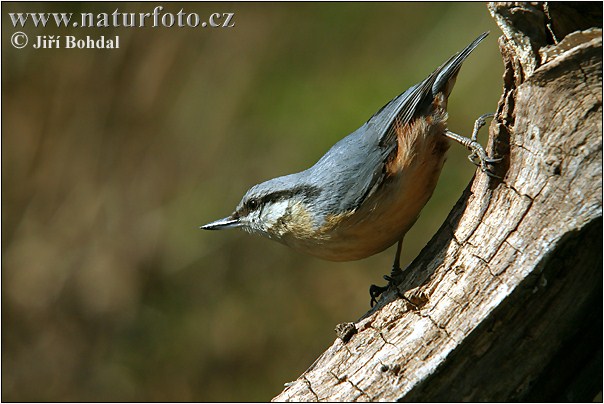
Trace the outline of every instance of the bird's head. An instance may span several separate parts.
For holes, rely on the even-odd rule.
[[[233,213],[229,216],[199,227],[206,230],[218,230],[232,228],[241,228],[246,231],[281,241],[288,235],[294,238],[304,238],[318,226],[309,206],[317,198],[319,190],[313,186],[301,184],[294,180],[297,178],[293,175],[273,179],[254,186],[247,191]]]

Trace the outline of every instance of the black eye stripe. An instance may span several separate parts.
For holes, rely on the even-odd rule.
[[[281,200],[285,200],[291,198],[295,196],[302,195],[305,199],[314,197],[318,196],[319,192],[318,188],[311,186],[300,186],[287,190],[277,191],[262,197],[262,204],[270,202],[275,202]]]
[[[318,196],[320,192],[317,187],[309,186],[300,186],[289,190],[276,191],[260,197],[253,197],[245,201],[241,210],[241,214],[245,215],[252,211],[256,210],[260,207],[264,207],[267,203],[276,202],[280,200],[285,200],[295,196],[302,195],[304,199],[309,199]]]

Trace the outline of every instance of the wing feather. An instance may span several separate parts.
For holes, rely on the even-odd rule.
[[[342,188],[337,192],[328,192],[318,197],[325,199],[317,205],[325,207],[326,212],[344,212],[358,208],[366,198],[378,189],[385,178],[385,166],[389,156],[397,148],[397,142],[395,125],[407,125],[420,113],[425,113],[437,94],[443,91],[450,92],[449,83],[458,73],[464,61],[472,51],[488,34],[486,31],[461,51],[455,54],[425,79],[393,99],[372,116],[363,126],[337,143],[306,173],[309,177],[311,184],[319,184],[327,189]],[[341,196],[334,201],[332,195]]]

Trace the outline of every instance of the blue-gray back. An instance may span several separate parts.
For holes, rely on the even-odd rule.
[[[273,179],[255,186],[248,191],[248,196],[266,195],[270,192],[291,190],[293,184],[304,189],[308,197],[317,198],[317,202],[309,205],[322,210],[314,213],[319,220],[324,219],[326,214],[341,213],[356,209],[385,179],[385,165],[389,156],[397,147],[397,141],[393,123],[397,120],[402,125],[408,124],[420,113],[427,113],[429,107],[437,94],[445,90],[449,81],[457,75],[464,61],[475,47],[487,36],[488,32],[482,34],[460,52],[454,55],[425,79],[393,99],[372,116],[369,120],[358,129],[338,142],[314,165],[305,171]]]
[[[392,100],[371,117],[367,122],[354,132],[338,142],[312,167],[304,172],[308,185],[319,185],[330,191],[318,197],[324,199],[323,203],[317,203],[316,206],[326,206],[329,212],[343,212],[358,207],[385,178],[384,166],[388,157],[397,148],[397,140],[393,125],[396,117],[403,125],[412,121],[418,112],[426,112],[425,107],[432,103],[434,97],[443,90],[451,78],[456,76],[463,62],[471,52],[489,33],[483,33],[465,48],[451,58],[420,83],[410,88]],[[338,198],[332,197],[338,194]]]

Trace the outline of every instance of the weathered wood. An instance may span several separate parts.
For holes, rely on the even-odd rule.
[[[505,65],[504,90],[490,131],[489,152],[505,158],[498,168],[502,180],[493,180],[478,172],[439,231],[410,266],[397,291],[388,291],[376,307],[356,322],[357,333],[346,343],[339,339],[300,377],[273,400],[279,401],[425,401],[592,400],[602,387],[602,31],[573,32],[571,24],[547,5],[489,4],[489,9],[504,33],[499,42]],[[561,13],[576,19],[575,13]]]

